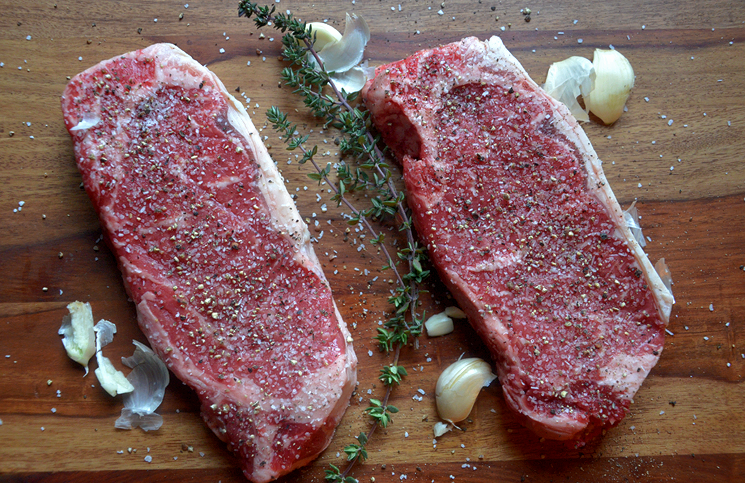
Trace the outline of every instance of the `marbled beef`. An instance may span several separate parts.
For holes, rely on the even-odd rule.
[[[597,430],[617,424],[627,412],[633,396],[660,356],[673,298],[625,224],[622,211],[603,174],[601,163],[586,136],[564,105],[547,96],[496,36],[485,42],[472,38],[415,54],[404,60],[379,67],[362,94],[376,127],[403,165],[405,183],[418,234],[427,245],[432,262],[493,354],[506,401],[526,426],[545,438],[583,441]]]
[[[239,458],[245,474],[253,482],[267,482],[311,461],[328,445],[356,384],[356,360],[349,333],[336,308],[332,294],[309,240],[309,233],[245,109],[227,91],[216,76],[173,45],[159,44],[102,62],[75,77],[66,88],[62,102],[65,124],[73,138],[76,158],[87,191],[100,216],[103,230],[122,271],[126,288],[136,305],[140,327],[172,372],[199,394],[204,420]]]

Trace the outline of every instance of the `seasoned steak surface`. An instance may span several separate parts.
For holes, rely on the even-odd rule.
[[[432,262],[493,354],[506,400],[524,424],[546,438],[584,440],[601,428],[615,425],[625,416],[634,395],[659,357],[673,299],[623,221],[622,211],[603,175],[601,164],[583,131],[564,106],[548,96],[535,84],[497,36],[484,43],[473,37],[438,48],[419,52],[406,59],[379,67],[362,93],[377,128],[402,164],[409,202],[419,236],[426,242]]]
[[[173,373],[199,394],[204,420],[240,459],[245,475],[254,482],[270,481],[315,458],[328,445],[356,383],[356,361],[349,334],[336,308],[329,287],[310,244],[308,232],[244,107],[229,95],[217,77],[173,45],[159,44],[102,62],[75,77],[66,88],[62,102],[65,123],[73,139],[76,159],[87,191],[100,216],[103,229],[122,271],[126,289],[136,304],[139,324],[152,346]]]

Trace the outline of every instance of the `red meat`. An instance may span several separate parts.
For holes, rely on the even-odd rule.
[[[624,222],[622,211],[603,174],[600,162],[585,134],[564,105],[549,97],[529,76],[496,36],[485,42],[472,38],[415,54],[405,60],[378,67],[362,93],[374,123],[403,166],[408,199],[419,236],[426,243],[433,264],[493,354],[505,398],[521,421],[539,435],[551,439],[584,441],[599,429],[617,424],[627,412],[632,398],[660,356],[673,299]]]
[[[123,274],[125,287],[136,304],[139,324],[152,346],[174,374],[198,393],[205,422],[239,458],[245,474],[252,482],[267,482],[311,461],[328,445],[356,384],[356,360],[349,333],[336,308],[332,294],[309,240],[309,233],[246,111],[227,91],[216,76],[173,45],[159,44],[102,62],[75,77],[66,88],[62,102],[65,124],[73,138],[76,158],[87,191],[100,216],[102,227]]]

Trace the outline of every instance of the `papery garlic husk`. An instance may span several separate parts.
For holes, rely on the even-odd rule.
[[[593,65],[596,77],[592,91],[587,95],[583,95],[583,99],[587,108],[606,124],[613,124],[622,114],[631,89],[634,87],[635,78],[633,69],[629,61],[617,50],[610,50],[596,49],[593,58]]]
[[[452,425],[447,424],[442,422],[436,422],[433,428],[434,437],[437,438],[452,430]]]
[[[356,66],[344,72],[336,72],[330,75],[330,79],[335,85],[340,92],[345,92],[348,94],[360,91],[364,86],[368,80],[368,76],[362,68],[358,66]]]
[[[467,315],[459,308],[455,306],[450,306],[445,309],[444,313],[449,317],[453,319],[463,319],[467,318]]]
[[[428,335],[431,337],[442,336],[451,333],[454,329],[453,320],[447,316],[445,312],[442,312],[429,317],[424,324]]]
[[[635,206],[636,202],[635,200],[628,209],[623,212],[624,221],[631,232],[635,239],[639,244],[642,248],[646,246],[647,242],[642,232],[642,229],[638,221],[639,217],[638,215],[638,211]]]
[[[115,427],[119,429],[132,429],[139,426],[146,431],[159,429],[163,423],[162,417],[155,412],[162,402],[166,388],[170,380],[169,373],[166,366],[149,347],[137,341],[132,341],[136,348],[133,355],[128,358],[122,358],[122,363],[133,369],[126,378],[134,387],[134,391],[124,396],[124,407],[120,416],[115,423]]]
[[[672,285],[673,283],[671,273],[667,264],[664,258],[660,258],[654,265],[654,267],[663,283],[671,295],[673,294],[672,289]]]
[[[490,365],[482,359],[476,358],[467,358],[458,361],[450,365],[440,376],[437,382],[435,394],[438,413],[440,418],[453,424],[466,419],[472,409],[481,388],[488,386],[497,376],[492,373]]]
[[[58,334],[63,336],[62,341],[68,356],[72,359],[85,367],[85,375],[87,375],[89,370],[88,366],[89,361],[96,351],[95,344],[95,337],[92,310],[90,304],[76,301],[66,305],[70,315],[65,316],[58,332]]]
[[[577,99],[580,95],[585,96],[591,92],[595,78],[595,70],[592,62],[583,57],[573,56],[562,61],[554,63],[550,66],[546,80],[542,87],[550,96],[566,105],[574,117],[579,121],[589,122],[589,116],[586,109],[582,109]]]
[[[306,25],[306,30],[310,31],[314,41],[314,48],[317,52],[323,49],[327,45],[341,40],[342,34],[334,27],[323,22],[311,22]]]
[[[343,36],[339,41],[327,44],[324,48],[318,51],[318,55],[324,65],[325,70],[330,73],[333,72],[345,72],[360,63],[363,57],[365,47],[370,38],[370,31],[368,26],[363,18],[353,14],[351,15],[347,13],[346,18],[345,30]]]

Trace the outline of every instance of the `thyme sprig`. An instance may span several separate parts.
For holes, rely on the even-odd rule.
[[[354,106],[357,95],[338,88],[324,67],[324,63],[314,48],[315,36],[309,27],[290,13],[277,12],[274,6],[260,6],[253,2],[242,0],[239,5],[239,16],[253,17],[257,28],[271,26],[284,34],[282,56],[290,64],[280,72],[283,82],[301,96],[305,105],[315,117],[324,119],[324,128],[335,128],[343,134],[338,144],[342,153],[357,162],[354,167],[342,161],[336,168],[335,182],[330,178],[332,167],[329,162],[323,168],[316,162],[317,146],[307,147],[309,135],[299,135],[297,125],[290,122],[286,113],[273,106],[267,112],[267,119],[279,133],[290,151],[299,149],[302,153],[299,164],[311,163],[315,170],[309,177],[320,184],[324,181],[333,192],[332,200],[339,206],[344,205],[351,213],[349,225],[361,224],[372,236],[371,243],[377,246],[387,261],[383,268],[392,270],[398,283],[395,292],[389,299],[394,308],[392,316],[378,331],[377,340],[382,350],[393,353],[393,363],[381,369],[379,379],[387,389],[382,400],[370,399],[370,406],[364,411],[372,418],[373,424],[367,433],[360,433],[355,444],[351,444],[343,448],[349,462],[343,471],[332,464],[326,471],[326,480],[341,483],[353,483],[357,480],[349,475],[356,462],[367,460],[366,446],[378,426],[387,427],[398,409],[388,403],[394,386],[398,385],[407,372],[403,366],[398,365],[401,349],[421,334],[424,316],[417,313],[421,284],[430,273],[423,268],[424,250],[415,240],[410,213],[406,205],[405,196],[395,185],[392,173],[379,146],[380,139],[369,131],[369,113]],[[377,231],[370,221],[391,218],[397,219],[401,231],[405,232],[406,244],[393,257],[386,246],[384,234]],[[375,193],[370,208],[356,209],[346,195],[369,189]],[[402,275],[398,268],[401,261],[408,266],[408,272]]]

